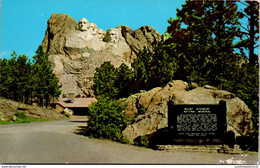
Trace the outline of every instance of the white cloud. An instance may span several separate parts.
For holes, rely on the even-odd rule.
[[[2,59],[6,58],[7,59],[11,58],[12,51],[1,51],[1,59]]]

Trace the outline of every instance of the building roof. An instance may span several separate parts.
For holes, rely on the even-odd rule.
[[[92,103],[97,102],[97,99],[95,98],[74,98],[74,101],[72,102],[68,102],[68,100],[67,102],[68,98],[59,98],[57,102],[53,103],[54,104],[58,104],[64,108],[88,108],[91,104]]]

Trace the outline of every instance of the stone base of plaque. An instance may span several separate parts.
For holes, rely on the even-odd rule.
[[[234,148],[230,148],[226,145],[158,145],[157,144],[156,149],[159,150],[178,152],[199,152],[212,153],[216,153],[233,154],[242,154],[243,152],[239,147],[238,145],[235,145]]]
[[[173,139],[173,144],[178,145],[176,144],[183,145],[219,145],[223,144],[223,141],[220,139]]]
[[[172,151],[177,152],[198,152],[213,153],[217,153],[222,149],[222,145],[158,145],[156,146],[158,150]]]
[[[232,154],[242,154],[243,152],[240,148],[240,146],[238,145],[234,145],[234,148],[230,148],[228,145],[224,145],[221,147],[222,148],[218,150],[219,153]]]

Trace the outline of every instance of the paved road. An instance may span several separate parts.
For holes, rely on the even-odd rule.
[[[174,152],[160,151],[122,144],[106,140],[93,139],[76,134],[82,127],[86,126],[86,122],[82,120],[71,120],[67,121],[53,121],[32,123],[9,125],[0,125],[0,163],[14,164],[17,163],[32,163],[36,164],[43,163],[63,164],[82,163],[86,164],[93,163],[110,163],[114,164],[118,163],[137,164],[211,164],[227,163],[229,161],[233,163],[237,163],[256,164],[258,160],[258,156],[254,154],[244,155],[211,154],[207,153],[191,152]]]

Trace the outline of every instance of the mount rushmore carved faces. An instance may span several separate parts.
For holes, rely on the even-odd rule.
[[[113,28],[110,29],[109,28],[106,34],[105,41],[115,43],[116,41],[117,43],[119,39],[118,38],[118,30]]]
[[[103,41],[106,34],[106,32],[102,29],[97,29],[97,35],[100,41]]]
[[[89,23],[87,19],[83,18],[79,20],[81,21],[78,22],[78,29],[82,31],[87,31],[89,26]]]
[[[89,27],[88,27],[90,34],[95,35],[97,34],[97,25],[94,23],[89,23]]]

